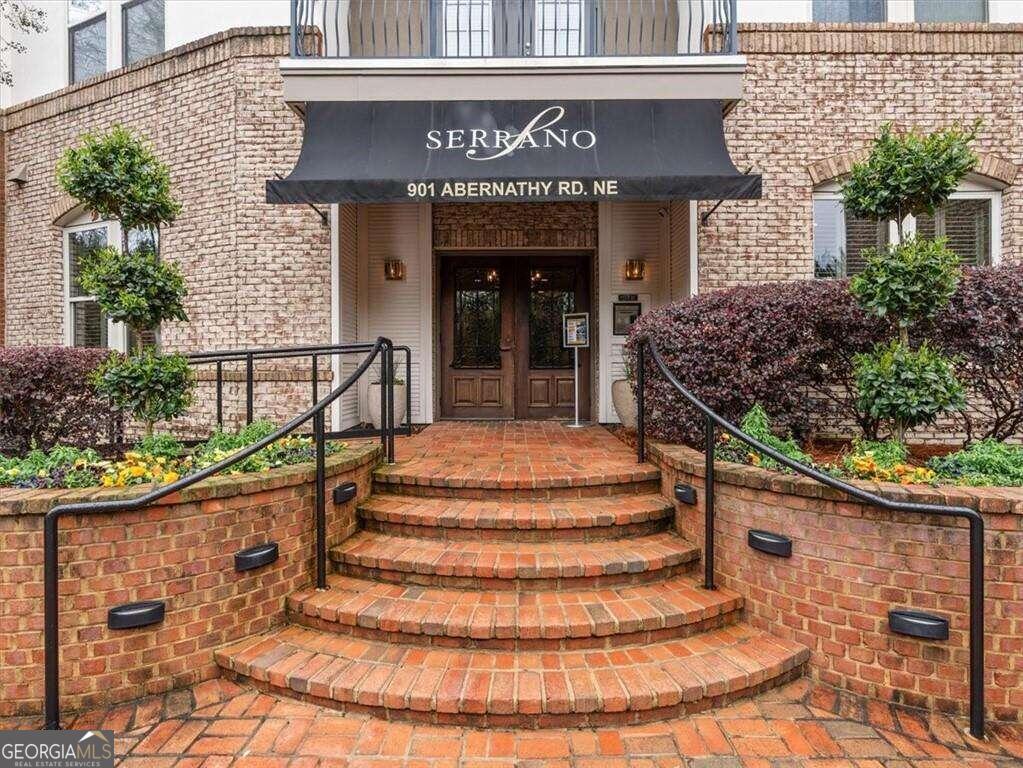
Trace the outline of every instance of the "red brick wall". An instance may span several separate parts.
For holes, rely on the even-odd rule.
[[[747,61],[743,98],[725,120],[727,145],[740,171],[750,166],[763,176],[763,199],[756,201],[725,201],[699,230],[699,290],[704,291],[746,283],[812,278],[812,181],[808,166],[833,155],[866,147],[884,121],[931,130],[958,121],[968,124],[978,117],[983,120],[976,148],[1018,165],[1023,164],[1023,102],[1018,98],[1020,70],[1023,65],[1023,27],[1003,25],[868,25],[854,31],[850,25],[793,24],[740,24],[740,48]],[[1002,253],[1004,260],[1019,260],[1023,236],[1023,199],[1017,183],[1003,194]],[[710,210],[714,201],[700,203],[701,212]]]
[[[718,584],[742,593],[750,623],[811,648],[810,672],[818,680],[863,696],[965,714],[968,700],[968,531],[965,524],[945,518],[890,514],[862,504],[821,498],[822,487],[812,481],[734,464],[721,464],[715,479],[715,559]],[[988,717],[1023,722],[1023,490],[1011,489],[909,489],[886,486],[889,495],[972,506],[984,512],[986,528],[987,617],[986,679]],[[655,445],[652,453],[664,470],[662,482],[666,495],[678,480],[697,487],[698,506],[677,505],[678,531],[691,541],[703,544],[703,455],[686,447]],[[948,642],[930,643],[888,632],[887,611],[895,607],[913,608],[950,617],[951,635]],[[747,531],[753,527],[791,536],[794,555],[787,560],[757,552],[746,544]]]
[[[211,480],[185,492],[184,497],[141,512],[62,519],[60,526],[60,594],[61,698],[65,710],[102,706],[189,685],[219,675],[212,656],[215,648],[283,622],[285,597],[312,582],[314,563],[314,484],[310,466]],[[40,713],[42,706],[43,656],[42,517],[53,504],[95,497],[96,491],[26,491],[5,489],[0,506],[0,717]],[[368,495],[379,446],[364,445],[328,459],[329,487],[353,479],[359,486],[359,500]],[[166,619],[158,626],[129,630],[108,630],[105,624],[109,607],[146,599],[166,600]],[[234,552],[269,540],[279,543],[279,559],[272,565],[244,573],[234,572]],[[356,499],[338,508],[328,501],[328,532],[331,546],[354,532]]]

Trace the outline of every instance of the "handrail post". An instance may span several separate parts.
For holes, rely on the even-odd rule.
[[[57,548],[58,516],[51,513],[44,516],[44,681],[45,685],[44,704],[44,728],[48,730],[60,729],[59,681],[58,592],[58,557]]]
[[[645,372],[644,340],[639,340],[637,344],[637,365],[636,369],[637,389],[637,445],[638,461],[642,464],[645,460],[645,398],[644,394]]]
[[[716,589],[714,574],[714,536],[715,494],[715,422],[709,417],[705,418],[705,484],[704,495],[705,517],[704,546],[704,588],[710,590]]]
[[[381,349],[380,356],[380,375],[379,379],[380,395],[380,433],[381,447],[386,458],[388,445],[387,436],[387,416],[386,411],[387,393],[387,382],[389,375],[389,368],[387,362],[387,350],[386,345]]]
[[[411,368],[411,352],[409,348],[404,349],[405,357],[405,376],[406,398],[406,420],[408,427],[408,433],[411,437],[412,401]]]
[[[970,664],[970,733],[974,738],[983,739],[985,735],[984,669],[985,635],[984,618],[985,614],[984,557],[984,521],[979,513],[969,518],[970,530],[970,619],[969,642]]]
[[[394,436],[395,424],[394,394],[395,380],[393,368],[393,358],[394,356],[393,345],[389,344],[386,350],[387,367],[389,372],[388,379],[387,408],[386,428],[387,434],[387,459],[388,463],[394,463],[395,434]]]
[[[252,352],[246,353],[246,424],[252,424],[254,415],[254,358]]]
[[[218,429],[222,429],[223,425],[223,361],[218,360],[216,366],[216,417]]]
[[[327,589],[326,560],[326,542],[327,538],[325,484],[325,438],[324,413],[322,409],[316,411],[313,416],[313,427],[315,443],[315,504],[316,526],[316,575],[317,589]]]
[[[312,362],[311,366],[312,370],[312,403],[314,406],[319,402],[318,391],[318,358],[315,353],[311,355]]]

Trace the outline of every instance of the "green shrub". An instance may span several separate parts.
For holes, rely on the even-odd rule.
[[[866,413],[891,424],[897,439],[904,443],[906,428],[933,421],[941,412],[962,407],[963,389],[953,374],[951,361],[924,346],[914,353],[910,345],[910,325],[932,317],[950,301],[962,274],[957,259],[947,248],[944,241],[903,237],[903,219],[909,215],[933,214],[978,161],[970,146],[980,122],[969,131],[954,127],[924,135],[912,131],[896,136],[890,123],[883,126],[866,161],[856,164],[841,190],[846,211],[857,217],[896,222],[899,243],[869,254],[867,271],[851,280],[851,290],[863,310],[888,320],[898,328],[898,342],[876,348],[870,353],[857,356],[855,364],[858,398]]]
[[[186,452],[180,441],[170,434],[161,433],[148,436],[135,444],[132,450],[136,453],[156,457],[162,457],[166,459],[174,459],[179,458]]]
[[[144,423],[147,437],[151,435],[155,421],[172,419],[183,414],[191,404],[194,376],[185,357],[178,355],[159,356],[151,349],[147,349],[127,358],[112,354],[93,374],[93,382],[97,391]]]
[[[891,321],[901,328],[907,328],[914,323],[930,318],[940,309],[946,305],[956,290],[962,273],[958,256],[947,248],[945,237],[933,240],[909,238],[900,243],[890,245],[880,251],[873,249],[867,252],[867,265],[864,271],[851,279],[850,289],[862,308],[869,313]]]
[[[182,302],[186,292],[184,280],[176,265],[162,261],[153,249],[147,246],[127,252],[111,247],[100,248],[87,255],[82,262],[80,283],[85,292],[95,296],[98,303],[111,320],[124,323],[136,332],[137,337],[141,339],[143,331],[155,328],[165,321],[188,321]]]
[[[976,443],[967,448],[946,456],[933,458],[927,465],[943,479],[947,479],[963,485],[1023,486],[1023,446],[1006,444],[993,439],[988,439]]]
[[[87,133],[80,137],[80,146],[67,149],[57,164],[57,180],[64,192],[83,203],[98,219],[119,219],[124,233],[123,243],[127,243],[127,231],[137,228],[153,228],[172,223],[180,213],[181,207],[171,194],[169,171],[146,144],[120,125],[115,125],[107,134]]]
[[[950,361],[935,352],[924,342],[917,351],[910,350],[896,339],[885,345],[877,345],[871,353],[858,355],[855,360],[855,378],[861,406],[871,416],[895,424],[899,442],[904,442],[904,431],[920,425],[932,423],[942,413],[965,406],[964,390],[955,375]]]
[[[954,192],[959,182],[976,165],[977,157],[970,147],[979,127],[979,122],[969,130],[956,126],[924,135],[914,131],[896,134],[890,122],[883,125],[867,160],[854,165],[848,179],[841,187],[846,210],[856,217],[884,221],[896,220],[901,235],[903,219],[909,215],[930,214]]]
[[[105,247],[84,258],[80,281],[84,290],[96,296],[99,305],[112,320],[124,322],[135,332],[136,347],[125,361],[108,360],[94,378],[97,390],[144,422],[148,437],[155,421],[180,416],[189,406],[194,381],[182,356],[162,358],[143,346],[147,332],[155,331],[162,321],[187,321],[182,301],[186,291],[183,277],[174,265],[164,264],[150,244],[129,249],[129,231],[141,229],[154,235],[149,241],[157,244],[159,227],[173,222],[182,208],[171,194],[169,170],[143,141],[117,124],[106,134],[85,133],[78,146],[67,149],[57,165],[57,180],[62,189],[99,218],[119,220],[122,232],[120,248]]]
[[[760,405],[756,404],[744,416],[740,425],[742,431],[793,460],[813,467],[813,458],[801,450],[791,435],[784,438],[779,437],[772,431],[769,416]],[[716,447],[714,455],[723,460],[750,464],[776,470],[791,471],[770,457],[758,452],[741,440],[724,434]]]

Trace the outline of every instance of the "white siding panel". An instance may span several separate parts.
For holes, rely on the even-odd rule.
[[[669,300],[671,275],[668,255],[670,232],[668,224],[669,212],[665,204],[658,202],[625,202],[602,205],[599,214],[608,219],[601,228],[599,264],[601,292],[607,293],[598,297],[601,314],[600,404],[599,411],[601,421],[617,422],[618,418],[611,403],[610,393],[611,382],[624,376],[623,348],[626,337],[613,335],[611,308],[619,294],[637,294],[645,313]],[[640,281],[625,280],[625,262],[630,259],[641,259],[646,263],[644,279]]]
[[[359,222],[363,229],[360,233],[360,265],[365,287],[359,294],[364,297],[366,307],[360,307],[360,334],[364,340],[372,340],[379,336],[387,336],[397,346],[407,346],[411,349],[412,377],[412,421],[423,422],[425,413],[424,398],[429,396],[429,383],[421,380],[424,367],[423,354],[431,354],[429,349],[423,349],[423,322],[429,322],[431,307],[424,306],[422,285],[432,281],[428,258],[423,258],[420,227],[423,221],[421,206],[409,203],[361,206]],[[402,260],[405,265],[405,280],[389,281],[384,278],[384,262],[392,259]],[[404,356],[396,352],[395,361],[400,377],[404,379]],[[370,379],[375,381],[379,376],[379,366]]]
[[[341,315],[341,343],[351,343],[360,341],[358,327],[358,249],[357,208],[353,205],[341,205],[339,211],[339,232]],[[342,396],[341,403],[341,423],[343,429],[360,423],[358,389],[354,389]],[[342,380],[353,373],[359,362],[359,355],[344,355],[341,367]]]

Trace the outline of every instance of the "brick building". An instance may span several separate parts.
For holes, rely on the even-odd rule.
[[[368,37],[316,41],[323,56],[296,56],[286,27],[243,27],[220,32],[8,107],[0,114],[0,145],[6,170],[25,168],[26,179],[6,180],[0,198],[5,344],[123,344],[123,337],[71,283],[72,261],[95,237],[115,239],[117,222],[93,222],[59,192],[52,173],[59,154],[83,132],[121,123],[144,135],[170,167],[173,187],[184,207],[179,221],[161,233],[161,253],[181,265],[189,283],[189,323],[163,327],[160,342],[166,350],[190,351],[272,344],[321,344],[387,337],[411,349],[412,421],[427,422],[448,416],[564,416],[570,413],[572,370],[559,345],[560,309],[546,319],[529,352],[521,313],[509,328],[495,324],[495,302],[515,301],[478,281],[516,282],[518,293],[551,297],[558,307],[589,311],[593,318],[592,348],[582,355],[583,417],[615,422],[610,383],[621,376],[621,332],[635,303],[643,311],[689,294],[751,282],[822,277],[855,271],[857,250],[891,236],[870,223],[843,220],[836,183],[885,121],[927,129],[980,118],[981,165],[934,221],[910,222],[910,228],[947,234],[965,260],[979,264],[1018,259],[1023,213],[1014,177],[1022,155],[1023,113],[1015,96],[1023,69],[1023,26],[991,23],[915,24],[750,23],[737,25],[737,51],[726,35],[685,36],[682,16],[666,17],[647,18],[672,49],[650,49],[641,37],[576,68],[558,62],[569,50],[529,61],[513,57],[488,70],[473,65],[475,51],[444,71],[428,69],[436,59],[413,60],[412,37],[389,52],[356,50]],[[612,198],[521,203],[505,199],[455,202],[421,196],[412,201],[355,202],[347,198],[291,205],[270,204],[265,182],[287,175],[299,161],[310,104],[318,101],[479,99],[497,93],[513,98],[719,100],[727,149],[736,168],[763,177],[761,198],[721,201],[707,193],[620,200]],[[307,401],[310,370],[284,365],[259,369],[257,412],[281,419]],[[472,326],[490,323],[489,347],[468,350],[479,358],[472,376],[453,374],[464,355],[452,306],[470,293],[478,299]],[[366,419],[365,388],[338,407],[335,423],[344,427]],[[237,405],[243,396],[239,375],[228,374],[226,398]],[[517,366],[520,373],[503,378],[488,372]],[[209,420],[208,406],[198,406],[195,419]],[[360,17],[365,30],[385,22]]]

